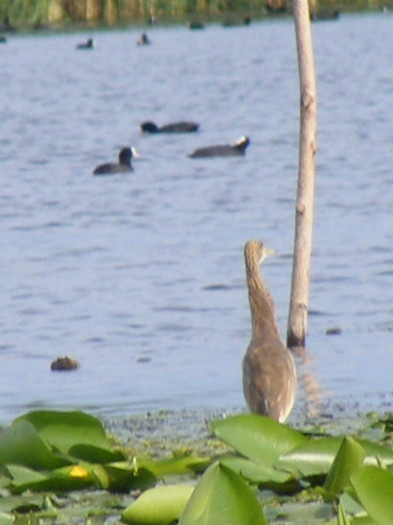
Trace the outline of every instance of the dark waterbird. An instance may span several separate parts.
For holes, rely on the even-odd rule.
[[[205,29],[205,27],[203,23],[197,20],[193,20],[195,21],[191,21],[188,23],[188,27],[192,30],[200,30]]]
[[[335,9],[332,10],[328,9],[320,9],[318,10],[310,13],[310,21],[315,21],[338,20],[340,14],[339,10]]]
[[[0,31],[5,32],[13,32],[17,31],[17,27],[13,26],[10,20],[9,16],[5,16],[1,25],[0,23]]]
[[[223,21],[223,27],[231,27],[243,25],[250,25],[251,21],[251,17],[246,15],[243,19],[229,18]]]
[[[199,124],[189,121],[181,121],[167,124],[160,127],[151,121],[144,121],[140,126],[142,133],[148,133],[152,134],[163,133],[181,133],[194,132],[198,130]]]
[[[297,380],[295,363],[291,353],[282,342],[275,317],[274,304],[270,294],[262,279],[259,266],[268,257],[275,252],[269,249],[259,240],[251,240],[246,243],[244,252],[252,330],[251,339],[243,360],[243,390],[246,401],[251,412],[268,416],[282,423],[287,419],[293,407],[295,401]]]
[[[140,37],[137,42],[137,45],[140,46],[150,45],[151,42],[150,41],[146,33],[142,33]]]
[[[81,50],[90,50],[95,48],[96,46],[95,42],[92,38],[88,38],[86,42],[77,44],[76,47],[76,49]]]
[[[120,149],[119,156],[119,163],[107,163],[97,166],[93,172],[94,175],[105,175],[121,173],[125,173],[134,171],[131,162],[133,156],[137,157],[136,151],[133,148],[127,147]]]
[[[246,149],[250,142],[249,138],[246,136],[242,136],[232,145],[215,145],[199,148],[190,154],[189,155],[190,158],[217,157],[237,156],[241,156],[245,154]]]

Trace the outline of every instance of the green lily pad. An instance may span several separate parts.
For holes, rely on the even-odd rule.
[[[15,521],[14,515],[3,512],[0,512],[0,525],[13,525]]]
[[[351,525],[350,522],[350,521],[343,507],[339,504],[338,508],[337,525]]]
[[[212,428],[215,435],[247,458],[271,465],[275,463],[281,455],[287,453],[295,448],[308,443],[309,439],[299,432],[270,418],[252,414],[243,414],[212,422]]]
[[[17,510],[21,508],[36,509],[41,509],[43,505],[44,497],[40,494],[33,494],[28,496],[10,495],[0,497],[0,511],[6,514],[12,511]]]
[[[33,411],[21,416],[14,421],[12,426],[18,423],[27,421],[32,424],[41,438],[57,450],[65,454],[69,454],[71,448],[76,446],[85,445],[106,451],[113,452],[112,447],[109,442],[102,424],[97,418],[80,411]]]
[[[290,468],[299,471],[301,476],[314,476],[327,474],[331,467],[340,447],[342,441],[342,437],[325,437],[310,440],[298,447],[291,450],[287,454],[282,454],[275,465],[282,468]]]
[[[343,440],[327,476],[324,486],[325,489],[332,494],[337,495],[342,492],[346,486],[350,484],[350,477],[362,464],[366,454],[364,448],[356,441],[350,437],[345,437]]]
[[[8,465],[8,469],[13,479],[9,488],[13,494],[20,494],[28,489],[36,492],[43,491],[63,491],[76,490],[92,486],[97,485],[97,479],[90,466],[85,467],[78,465],[64,467],[47,472],[38,472],[23,466],[13,465]]]
[[[390,449],[382,445],[367,440],[359,439],[358,441],[364,449],[366,454],[365,461],[365,465],[377,465],[380,463],[387,465],[393,464],[393,450]]]
[[[208,468],[199,481],[179,521],[179,525],[268,525],[260,503],[254,492],[242,478],[227,467],[217,462]]]
[[[211,459],[201,458],[194,454],[185,454],[178,456],[152,460],[154,459],[146,458],[138,459],[137,463],[139,467],[144,467],[148,469],[157,476],[159,477],[171,475],[178,475],[190,473],[200,472],[206,469],[207,466],[211,463]]]
[[[105,448],[100,448],[96,446],[88,444],[78,444],[70,447],[69,451],[69,455],[79,459],[93,463],[107,463],[124,460],[125,456],[122,452],[109,450]]]
[[[312,439],[300,446],[282,455],[276,465],[285,468],[297,469],[302,476],[308,476],[323,475],[328,473],[330,469],[342,443],[342,436],[333,437],[330,436],[326,437]],[[379,460],[385,464],[389,464],[393,462],[393,451],[376,443],[371,442],[367,440],[357,440],[357,443],[364,449],[365,453],[364,463],[377,465]]]
[[[122,521],[129,524],[136,525],[166,525],[178,520],[184,509],[194,489],[192,485],[168,485],[166,486],[158,486],[148,490],[141,495],[138,499],[125,509],[122,515]]]
[[[5,465],[9,464],[22,465],[37,470],[51,469],[66,465],[69,461],[55,454],[48,444],[38,435],[36,430],[30,422],[21,420],[15,422],[0,435],[0,464]]]
[[[226,466],[235,472],[239,474],[252,483],[264,486],[266,488],[274,488],[280,484],[284,485],[293,480],[293,475],[289,472],[282,471],[268,465],[241,457],[235,456],[226,456],[221,458],[220,459],[220,463]]]
[[[102,487],[113,492],[128,492],[132,490],[145,490],[152,487],[156,484],[157,480],[156,476],[148,469],[142,466],[138,467],[137,469],[133,466],[126,462],[121,462],[103,465],[94,465],[93,470],[95,474],[100,481]]]
[[[393,516],[393,474],[387,470],[373,466],[364,466],[352,474],[351,481],[358,499],[371,518],[380,525],[388,525],[392,524]]]

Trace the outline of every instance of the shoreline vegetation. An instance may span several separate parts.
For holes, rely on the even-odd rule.
[[[8,32],[19,30],[35,30],[44,29],[61,30],[78,27],[85,28],[93,28],[116,27],[128,25],[171,24],[188,22],[193,29],[193,24],[220,23],[227,25],[247,24],[254,20],[259,20],[273,16],[288,16],[292,14],[292,6],[290,0],[124,0],[3,0],[0,4],[0,32]],[[311,17],[316,19],[337,18],[338,14],[344,12],[372,11],[377,12],[393,9],[393,2],[380,0],[325,0],[310,0],[310,9]]]
[[[161,413],[104,422],[88,413],[80,411],[34,410],[21,415],[0,431],[0,480],[2,487],[0,523],[24,525],[46,523],[85,525],[89,523],[148,525],[169,525],[214,524],[237,525],[247,523],[262,525],[288,523],[339,525],[361,523],[391,523],[393,488],[392,414],[381,416],[372,412],[351,423],[344,435],[342,419],[327,422],[327,426],[313,423],[299,429],[281,424],[268,417],[253,414],[203,413]]]

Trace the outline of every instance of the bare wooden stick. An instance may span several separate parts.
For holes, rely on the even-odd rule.
[[[315,155],[317,146],[316,137],[317,106],[316,85],[308,0],[293,0],[294,17],[297,47],[300,87],[300,114],[301,118],[300,127],[299,163],[295,226],[295,244],[292,277],[292,282],[287,333],[287,347],[304,346],[307,329],[308,302],[311,259],[313,219],[314,193]]]

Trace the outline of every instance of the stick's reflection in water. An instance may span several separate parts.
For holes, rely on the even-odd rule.
[[[298,391],[302,390],[304,394],[305,410],[305,418],[316,418],[321,416],[320,412],[323,399],[326,392],[321,390],[318,380],[314,373],[313,368],[314,359],[306,347],[293,347],[291,349],[297,361],[298,383]]]

